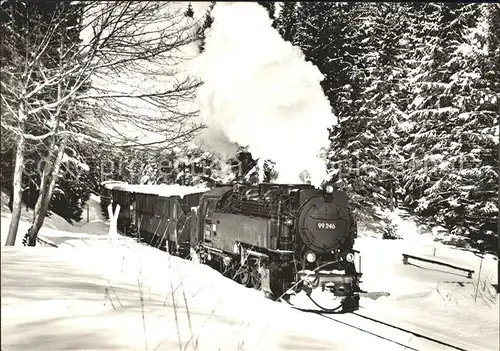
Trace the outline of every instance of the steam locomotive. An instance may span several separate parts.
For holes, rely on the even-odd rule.
[[[356,223],[349,208],[346,193],[334,190],[333,185],[327,185],[320,189],[305,184],[239,184],[217,186],[207,191],[189,193],[184,196],[148,194],[115,184],[105,186],[101,200],[104,207],[111,202],[114,207],[119,204],[121,209],[117,225],[124,234],[135,236],[174,255],[195,260],[208,265],[244,285],[263,291],[270,297],[287,301],[290,295],[303,291],[310,297],[313,290],[321,290],[339,298],[341,302],[337,309],[344,311],[356,310],[359,306],[359,280],[362,274],[357,272],[354,261],[356,251],[352,249],[357,232]]]

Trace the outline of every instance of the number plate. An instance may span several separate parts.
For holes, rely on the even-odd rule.
[[[316,229],[321,230],[333,230],[336,228],[335,223],[331,222],[317,222],[316,225]]]

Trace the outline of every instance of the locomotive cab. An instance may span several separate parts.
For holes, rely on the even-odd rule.
[[[211,244],[214,238],[217,234],[214,224],[213,216],[216,206],[222,195],[228,191],[229,187],[219,187],[221,188],[216,188],[203,194],[200,199],[199,205],[196,210],[194,210],[197,221],[191,226],[191,238],[190,242],[193,247],[201,243]]]

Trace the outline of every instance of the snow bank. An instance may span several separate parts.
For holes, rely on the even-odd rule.
[[[39,233],[39,237],[53,244],[58,245],[70,239],[80,239],[92,238],[102,236],[107,236],[109,228],[109,221],[105,220],[101,214],[99,197],[92,194],[84,209],[82,216],[82,220],[73,224],[68,223],[66,220],[56,214],[51,214],[51,216],[45,218],[43,225]],[[9,196],[5,193],[1,191],[1,211],[0,234],[1,245],[4,246],[6,241],[11,217],[11,213],[8,207]],[[18,234],[16,238],[15,246],[22,246],[23,236],[28,230],[32,222],[33,216],[32,210],[28,210],[23,204],[21,214],[21,219],[19,225]],[[87,212],[89,221],[87,223]]]
[[[362,282],[362,289],[368,292],[361,298],[362,313],[414,331],[433,336],[437,339],[472,350],[497,350],[499,337],[498,296],[494,287],[498,280],[498,258],[492,255],[485,255],[481,265],[481,258],[470,251],[451,247],[435,241],[432,233],[421,235],[420,230],[411,219],[406,220],[396,215],[399,234],[404,240],[382,240],[368,233],[356,240],[355,247],[362,255],[361,267],[363,275]],[[448,263],[475,271],[472,279],[468,279],[466,273],[439,265],[411,260],[409,266],[402,263],[402,253],[404,253]]]
[[[132,184],[122,183],[123,182],[117,183],[111,182],[103,185],[108,189],[120,190],[135,193],[150,194],[154,194],[165,197],[176,196],[183,197],[190,194],[205,192],[209,190],[209,188],[202,186],[184,186],[176,184],[166,185],[167,184],[151,185]]]
[[[70,349],[117,350],[134,349],[183,350],[335,350],[364,349],[366,344],[382,349],[395,349],[394,345],[351,328],[335,324],[316,315],[306,314],[266,299],[255,291],[243,287],[205,266],[179,259],[149,247],[127,241],[113,245],[103,240],[94,240],[95,247],[65,249],[37,248],[2,248],[2,349],[57,350]]]

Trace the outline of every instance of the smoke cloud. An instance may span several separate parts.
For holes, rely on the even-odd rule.
[[[320,83],[324,78],[316,66],[306,60],[300,49],[283,40],[272,26],[266,9],[255,3],[217,3],[212,12],[214,22],[206,40],[205,52],[197,58],[198,73],[204,84],[199,90],[198,103],[202,120],[208,127],[200,137],[200,141],[223,155],[232,156],[238,145],[247,146],[253,157],[275,161],[280,183],[301,183],[304,179],[304,174],[309,175],[312,184],[319,185],[326,177],[326,167],[320,153],[328,144],[328,127],[337,122],[327,99],[324,95]]]

